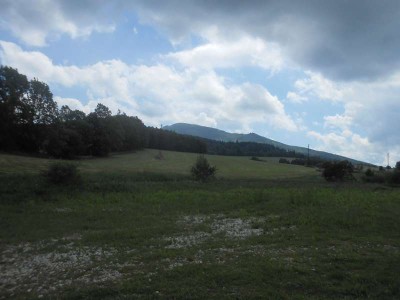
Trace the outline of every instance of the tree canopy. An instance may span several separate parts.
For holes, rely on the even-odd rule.
[[[87,115],[82,111],[70,109],[66,104],[59,109],[47,84],[35,78],[31,80],[17,70],[6,66],[0,66],[0,150],[33,153],[60,158],[73,158],[79,156],[106,156],[112,151],[129,151],[141,149],[146,147],[150,148],[201,153],[206,153],[206,144],[198,139],[150,127],[146,127],[138,117],[129,116],[119,111],[117,115],[113,115],[110,109],[103,104],[99,103],[93,112]]]

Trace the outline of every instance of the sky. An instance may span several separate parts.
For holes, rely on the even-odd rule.
[[[253,132],[284,143],[326,151],[380,165],[387,165],[387,152],[392,166],[400,159],[400,0],[308,0],[298,1],[276,0],[221,0],[217,1],[203,0],[142,0],[35,0],[0,0],[0,64],[10,66],[31,78],[37,78],[49,85],[59,106],[64,105],[89,113],[101,102],[115,113],[120,110],[130,115],[139,117],[146,125],[159,127],[179,122],[190,123],[213,127],[231,132],[246,133]]]

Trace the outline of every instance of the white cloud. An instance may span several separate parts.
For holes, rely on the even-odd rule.
[[[305,96],[303,96],[291,91],[289,91],[286,96],[286,99],[293,103],[302,103],[308,101],[308,98]]]
[[[237,68],[245,66],[255,66],[275,72],[281,69],[284,64],[284,60],[277,44],[273,43],[266,43],[263,39],[245,36],[232,40],[222,38],[216,35],[209,42],[191,49],[172,53],[164,57],[177,61],[184,66],[194,68],[214,69],[217,68]]]
[[[304,72],[308,76],[305,78],[296,80],[294,85],[295,91],[288,92],[288,99],[296,101],[303,101],[311,97],[316,97],[323,100],[327,100],[335,102],[344,100],[343,97],[344,97],[345,89],[342,85],[335,82],[324,77],[320,74],[309,71]]]
[[[329,100],[343,104],[344,113],[324,117],[323,133],[312,132],[308,135],[320,140],[322,149],[328,151],[336,151],[340,154],[367,160],[379,164],[383,163],[387,152],[395,153],[400,146],[400,137],[398,133],[400,129],[400,104],[398,96],[400,92],[400,73],[396,73],[389,77],[372,82],[357,82],[339,83],[325,79],[312,73],[308,73],[309,78],[296,81],[296,91],[308,96],[314,96],[314,100]]]
[[[322,134],[315,131],[310,131],[306,134],[317,141],[317,145],[316,149],[331,152],[340,155],[364,161],[368,161],[376,163],[380,162],[382,155],[378,150],[377,145],[373,145],[368,139],[352,132],[349,130],[345,130],[339,133],[331,132],[326,134]]]
[[[216,35],[232,39],[245,36],[258,37],[263,43],[279,45],[285,56],[307,69],[319,72],[332,79],[348,80],[361,79],[373,80],[382,76],[389,76],[398,70],[400,63],[398,53],[400,42],[398,32],[400,16],[400,3],[396,0],[386,0],[384,4],[377,1],[328,1],[321,5],[314,0],[296,1],[285,0],[277,1],[174,1],[150,1],[146,0],[124,1],[89,0],[74,1],[58,0],[38,0],[34,1],[12,0],[2,0],[0,14],[1,26],[29,45],[42,46],[63,33],[73,38],[89,35],[94,32],[106,32],[114,30],[122,15],[137,15],[141,22],[152,25],[162,32],[167,34],[172,42],[181,41],[192,36],[199,36],[211,42]],[[205,45],[205,49],[199,48],[196,54],[202,56],[210,50],[210,45]],[[256,60],[261,59],[256,54]]]
[[[28,45],[37,46],[45,46],[50,38],[56,38],[62,34],[66,34],[72,38],[89,36],[93,32],[110,32],[114,31],[115,27],[111,22],[107,22],[107,15],[102,6],[94,1],[66,1],[44,0],[31,1],[11,0],[3,0],[0,12],[0,16],[2,20],[1,24],[3,28],[10,30],[12,34]]]
[[[3,64],[14,66],[18,66],[19,70],[26,75],[32,77],[36,76],[42,78],[43,80],[50,81],[54,80],[65,86],[71,86],[76,80],[75,74],[79,72],[78,68],[73,66],[69,67],[57,66],[53,65],[53,62],[46,56],[40,52],[35,51],[29,52],[25,52],[17,45],[13,43],[0,40],[0,58]]]
[[[280,45],[286,55],[305,69],[323,73],[325,77],[343,80],[374,79],[391,74],[397,70],[400,64],[398,53],[400,42],[398,35],[400,15],[400,3],[396,0],[388,0],[383,4],[378,1],[325,1],[322,6],[315,0],[295,1],[286,0],[276,1],[158,1],[145,1],[136,2],[135,8],[142,22],[158,27],[161,31],[166,32],[173,41],[180,41],[193,35],[198,35],[209,38],[216,30],[220,35],[230,37],[245,34],[259,37],[268,42],[273,41]],[[381,45],[385,45],[384,53]]]
[[[194,123],[200,125],[205,126],[212,127],[216,128],[218,125],[218,121],[213,118],[208,116],[206,113],[202,112],[194,119]]]
[[[83,105],[78,99],[72,98],[65,98],[58,96],[54,96],[54,99],[57,103],[59,107],[66,105],[67,106],[72,110],[79,110],[84,112],[87,114],[92,110],[89,105]]]
[[[344,115],[339,115],[337,114],[333,116],[325,116],[324,119],[325,121],[324,125],[325,127],[334,128],[339,128],[344,129],[349,128],[352,124],[352,117]]]
[[[18,46],[12,43],[0,41],[0,58],[4,64],[18,68],[20,72],[31,78],[36,77],[49,83],[69,87],[79,86],[87,90],[88,104],[84,105],[69,97],[57,97],[56,100],[61,104],[67,104],[87,112],[95,107],[98,102],[105,104],[114,112],[119,108],[127,113],[140,116],[147,124],[158,126],[161,122],[165,124],[175,122],[198,122],[205,125],[227,124],[231,121],[240,123],[240,128],[236,127],[231,130],[250,128],[254,122],[263,122],[273,127],[293,131],[297,130],[296,124],[285,112],[284,105],[263,86],[249,83],[231,85],[226,82],[223,77],[217,75],[213,70],[195,69],[190,68],[178,70],[163,64],[158,64],[150,66],[140,65],[128,65],[119,60],[102,61],[95,64],[83,67],[55,65],[48,57],[41,53],[25,51]]]
[[[367,138],[353,132],[348,129],[336,133],[332,132],[324,134],[314,131],[310,131],[306,134],[317,142],[315,149],[326,151],[352,158],[373,163],[377,165],[387,166],[386,155],[389,152],[391,156],[391,161],[390,163],[393,167],[397,161],[400,161],[400,146],[395,146],[385,147],[378,143],[373,143]]]

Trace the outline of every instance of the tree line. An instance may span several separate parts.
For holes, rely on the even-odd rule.
[[[21,74],[17,70],[7,66],[0,66],[0,150],[10,152],[20,152],[43,155],[58,158],[65,158],[70,159],[80,156],[106,156],[111,152],[130,151],[145,148],[201,153],[207,153],[207,144],[193,137],[182,135],[152,127],[146,127],[138,117],[129,116],[119,111],[114,116],[108,107],[99,103],[94,111],[88,114],[78,110],[73,110],[65,105],[59,109],[47,84],[36,79],[28,80],[26,76]]]
[[[111,152],[133,151],[145,148],[186,152],[233,156],[278,157],[305,159],[305,155],[279,148],[272,145],[252,142],[226,142],[218,141],[180,134],[174,132],[152,127],[148,127],[137,117],[129,116],[119,111],[114,116],[108,107],[99,103],[93,112],[86,114],[82,111],[72,109],[65,105],[59,108],[48,85],[35,78],[30,80],[16,69],[6,66],[0,66],[0,151],[13,152],[19,152],[61,158],[71,159],[81,156],[106,156]]]
[[[287,150],[276,147],[274,145],[252,142],[229,142],[217,141],[201,138],[207,145],[207,153],[210,154],[232,156],[243,156],[266,157],[289,157],[303,158],[306,157],[302,154]]]

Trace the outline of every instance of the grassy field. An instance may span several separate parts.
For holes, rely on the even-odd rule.
[[[158,158],[160,151],[148,149],[136,153],[116,154],[106,158],[96,159],[83,159],[77,162],[79,167],[83,173],[100,174],[98,173],[117,174],[130,174],[153,173],[170,175],[189,176],[190,167],[195,163],[197,155],[192,153],[185,153],[166,151],[161,151],[162,159]],[[278,164],[279,158],[262,158],[263,161],[254,161],[247,157],[235,157],[207,155],[206,156],[210,163],[217,166],[218,170],[217,174],[219,178],[234,179],[242,178],[251,179],[294,178],[317,174],[314,169],[294,165]],[[13,174],[20,173],[30,173],[37,174],[40,170],[44,170],[51,160],[45,159],[3,154],[0,157],[0,172]]]
[[[154,159],[159,151],[147,150],[132,154],[122,154],[104,159],[80,160],[79,165],[82,172],[82,184],[64,187],[48,185],[37,173],[48,164],[48,160],[0,154],[0,298],[130,299],[135,298],[218,299],[230,298],[309,299],[400,299],[400,191],[395,188],[361,183],[335,184],[325,183],[314,169],[296,166],[278,164],[276,159],[269,159],[265,162],[252,161],[248,158],[209,156],[209,160],[220,169],[216,180],[206,184],[194,182],[188,177],[188,170],[195,159],[196,155],[163,151],[164,160]]]

